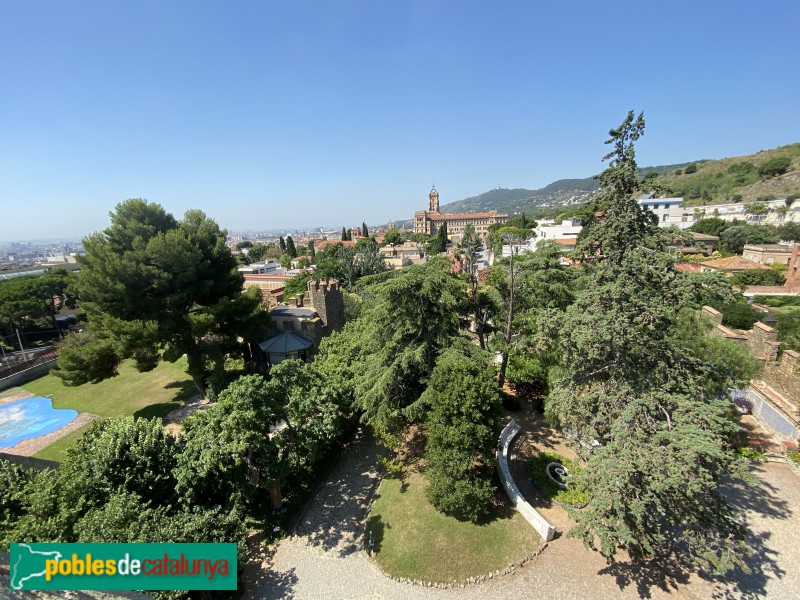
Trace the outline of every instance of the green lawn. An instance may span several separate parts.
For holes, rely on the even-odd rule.
[[[386,479],[382,482],[368,522],[368,530],[372,530],[376,550],[375,559],[384,571],[391,575],[437,582],[450,582],[503,569],[537,549],[542,542],[528,523],[506,503],[484,524],[478,525],[443,515],[428,502],[424,492],[426,482],[420,474],[412,474],[404,483],[396,479]]]
[[[49,374],[25,384],[22,389],[37,395],[51,397],[54,408],[69,408],[103,417],[113,417],[125,415],[148,418],[164,416],[198,392],[186,372],[186,360],[182,359],[174,363],[161,363],[155,370],[145,373],[139,373],[130,362],[124,362],[120,367],[118,376],[96,384],[86,384],[75,387],[66,387],[59,378]],[[82,429],[68,435],[36,453],[35,457],[53,460],[62,460],[67,448],[71,447],[82,433]]]

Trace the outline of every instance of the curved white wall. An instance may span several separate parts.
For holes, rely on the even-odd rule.
[[[546,543],[553,539],[556,527],[551,524],[526,501],[514,481],[511,473],[508,461],[509,450],[513,441],[520,430],[520,426],[513,420],[501,431],[497,452],[497,464],[500,477],[506,492],[517,510],[539,534]]]

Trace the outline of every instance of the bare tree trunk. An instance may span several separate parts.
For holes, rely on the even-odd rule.
[[[509,355],[509,348],[513,331],[512,327],[513,323],[515,304],[515,282],[514,259],[515,254],[513,240],[511,246],[511,253],[509,267],[510,288],[509,299],[507,324],[504,336],[504,347],[502,351],[502,358],[499,377],[499,381],[501,390],[504,384]]]
[[[206,398],[207,388],[204,371],[202,363],[202,357],[194,352],[190,353],[187,352],[188,369],[187,369],[202,399]]]

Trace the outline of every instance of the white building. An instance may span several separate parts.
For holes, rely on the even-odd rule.
[[[564,219],[559,225],[552,222],[540,222],[536,230],[538,239],[543,240],[551,240],[551,241],[571,239],[576,240],[582,228],[581,220],[577,218]]]
[[[562,248],[562,252],[567,252],[575,249],[577,238],[583,227],[579,218],[570,218],[563,220],[560,224],[556,224],[553,220],[543,220],[538,222],[535,236],[530,238],[525,245],[514,246],[515,253],[526,251],[533,252],[541,241],[548,241],[555,242]],[[511,245],[503,245],[502,250],[502,256],[507,257],[511,255],[512,248]]]
[[[743,202],[708,205],[693,208],[699,213],[698,218],[705,218],[716,217],[728,221],[739,220],[751,223],[762,223],[777,224],[787,222],[800,222],[800,202],[794,201],[791,207],[787,207],[785,198],[765,201],[755,201],[756,204],[762,204],[767,211],[763,214],[747,214],[747,207],[750,202]]]
[[[681,229],[688,229],[695,222],[694,207],[683,207],[683,198],[657,198],[653,192],[642,196],[637,202],[640,206],[649,210],[657,215],[659,227],[668,227],[675,226]]]

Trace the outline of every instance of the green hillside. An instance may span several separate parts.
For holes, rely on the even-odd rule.
[[[563,205],[585,201],[593,195],[598,188],[598,182],[592,178],[583,179],[565,179],[554,182],[543,188],[537,190],[521,189],[509,189],[499,188],[468,198],[441,206],[440,210],[444,213],[454,213],[475,212],[494,210],[511,214],[523,212],[531,213],[544,206]]]
[[[800,143],[789,145],[744,156],[696,162],[696,171],[687,173],[687,167],[675,169],[654,178],[650,182],[655,189],[659,189],[671,196],[684,197],[689,205],[701,205],[713,203],[778,199],[800,195]]]
[[[751,155],[712,160],[696,160],[690,163],[644,167],[639,170],[643,191],[655,190],[668,195],[684,197],[689,205],[800,197],[800,142],[769,150],[763,150]],[[578,179],[561,179],[537,190],[497,188],[473,197],[442,205],[440,209],[442,213],[459,213],[495,210],[512,215],[524,212],[529,215],[559,214],[559,207],[578,205],[592,198],[598,192],[599,182],[593,177]],[[396,224],[407,224],[411,227],[411,221],[397,221]]]

